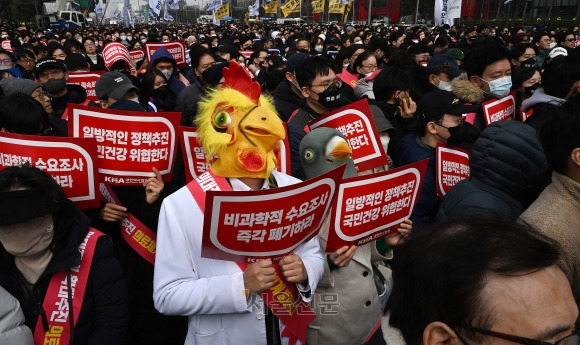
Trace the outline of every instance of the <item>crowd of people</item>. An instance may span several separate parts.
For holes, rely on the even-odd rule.
[[[251,299],[273,286],[275,264],[288,284],[296,284],[300,298],[310,304],[317,315],[307,330],[306,344],[480,344],[500,339],[523,344],[578,344],[578,306],[580,299],[580,76],[580,29],[537,25],[532,28],[481,25],[469,26],[326,25],[310,24],[149,25],[58,30],[2,26],[0,58],[0,131],[27,135],[68,137],[68,105],[75,104],[125,111],[181,113],[180,125],[201,128],[199,142],[206,150],[213,128],[207,120],[216,90],[230,89],[232,71],[240,67],[256,95],[239,107],[269,123],[269,135],[282,140],[283,122],[287,129],[292,177],[272,170],[271,164],[255,170],[235,168],[225,160],[235,149],[219,147],[211,171],[237,192],[286,186],[315,177],[335,166],[346,164],[345,178],[357,175],[349,154],[329,154],[329,143],[348,147],[348,141],[337,131],[308,130],[310,121],[365,98],[389,164],[359,174],[380,172],[428,159],[428,165],[414,210],[395,233],[363,246],[347,246],[326,254],[327,220],[320,234],[277,263],[265,259],[242,268],[232,262],[203,258],[200,253],[204,210],[186,184],[183,161],[176,163],[172,181],[164,183],[158,171],[141,186],[110,186],[120,203],[102,202],[98,209],[79,211],[49,175],[28,165],[0,170],[0,292],[9,322],[0,317],[1,344],[39,344],[44,344],[49,334],[60,333],[46,322],[53,318],[43,304],[56,293],[52,282],[69,282],[69,293],[61,296],[64,309],[70,312],[70,327],[59,340],[72,344],[287,344],[290,340],[284,328],[260,300]],[[469,153],[470,177],[458,182],[442,199],[436,187],[436,145],[458,147]],[[130,213],[158,235],[156,264],[150,264],[125,241],[119,228]],[[73,305],[70,284],[85,260],[77,253],[80,244],[93,251],[82,305]],[[148,43],[169,43],[183,40],[189,63],[184,68],[167,48],[158,48],[150,59],[128,60],[131,51],[142,51]],[[511,97],[515,98],[510,118],[500,121],[486,119],[483,104]],[[102,72],[94,87],[97,100],[90,100],[86,88],[67,82],[71,72]],[[338,296],[337,314],[324,313],[324,296]],[[259,141],[263,152],[275,151],[274,142]],[[304,158],[317,151],[324,159],[314,163]],[[236,98],[252,92],[232,89],[227,95]],[[103,54],[112,47],[128,54]]]

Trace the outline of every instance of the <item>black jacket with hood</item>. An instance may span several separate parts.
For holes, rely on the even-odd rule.
[[[92,345],[103,344],[112,345],[123,344],[128,319],[127,304],[127,292],[123,270],[113,254],[113,246],[110,238],[103,236],[97,240],[95,251],[91,266],[82,306],[74,331],[74,344],[87,344]],[[19,300],[25,316],[25,324],[34,332],[36,324],[39,319],[39,306],[43,303],[51,278],[54,273],[75,268],[80,264],[81,257],[78,247],[85,238],[89,230],[89,218],[75,207],[74,224],[68,236],[63,239],[61,244],[63,248],[55,252],[44,272],[33,286],[29,290],[29,286],[20,272],[16,267],[14,257],[8,253],[0,245],[0,284],[15,297]]]
[[[444,197],[436,217],[437,223],[460,217],[478,217],[491,214],[498,217],[510,220],[516,219],[537,197],[549,182],[550,176],[550,168],[534,128],[516,121],[504,121],[491,123],[481,134],[473,146],[470,153],[470,164],[471,176],[455,185]]]

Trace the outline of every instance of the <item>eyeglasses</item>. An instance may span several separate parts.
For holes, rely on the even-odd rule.
[[[376,64],[372,65],[361,65],[361,67],[366,68],[373,70],[376,70],[378,67],[378,65]]]
[[[338,77],[333,80],[333,81],[325,83],[326,84],[312,85],[311,84],[310,89],[313,87],[324,87],[325,91],[331,87],[332,86],[339,88],[342,86],[342,80]]]
[[[573,38],[569,38],[571,39],[566,39],[567,42],[574,42],[577,40]]]
[[[501,339],[507,340],[515,343],[527,345],[578,345],[580,342],[580,337],[577,333],[573,333],[553,343],[544,341],[527,338],[504,333],[502,333],[475,327],[469,327],[464,329],[475,332]]]
[[[457,125],[462,125],[464,122],[464,118],[462,117],[457,120],[446,120],[452,122],[457,123]],[[434,121],[434,123],[438,125],[447,129],[451,128],[450,127],[444,126],[442,123],[445,121],[443,120]]]
[[[50,71],[44,71],[39,73],[38,75],[38,79],[42,81],[43,80],[48,80],[49,76],[51,78],[59,78],[63,73],[63,71],[59,69],[54,69]]]
[[[51,99],[50,95],[46,92],[43,92],[39,93],[35,96],[31,96],[35,99],[39,101],[42,101],[44,97],[45,98]]]
[[[22,64],[34,64],[35,62],[35,60],[31,59],[22,59],[18,61]]]
[[[93,43],[85,43],[84,46],[87,47],[92,47],[96,45]]]
[[[6,65],[12,64],[12,60],[10,59],[2,59],[1,58],[0,63]]]

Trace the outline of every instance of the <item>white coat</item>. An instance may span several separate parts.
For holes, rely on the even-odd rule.
[[[203,222],[204,216],[187,187],[184,187],[165,199],[162,206],[159,220],[154,278],[154,291],[153,295],[155,307],[163,314],[189,316],[189,325],[185,345],[223,345],[246,344],[258,345],[267,343],[262,299],[257,295],[251,295],[246,299],[243,294],[244,287],[243,273],[235,262],[201,258],[201,254]],[[298,247],[295,253],[301,257],[307,270],[309,286],[298,286],[300,290],[314,291],[323,274],[324,259],[319,243],[318,235],[314,238]],[[288,175],[273,172],[279,187],[301,182]],[[233,178],[229,180],[234,190],[250,190],[241,181]],[[306,302],[310,302],[309,298],[302,297]]]

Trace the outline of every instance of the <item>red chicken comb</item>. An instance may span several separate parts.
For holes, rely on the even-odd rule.
[[[248,72],[236,62],[231,61],[229,67],[224,67],[223,71],[223,75],[225,79],[224,83],[222,84],[222,88],[229,87],[238,91],[247,96],[251,101],[257,105],[260,96],[261,90],[260,86],[258,82],[254,82]]]

